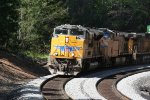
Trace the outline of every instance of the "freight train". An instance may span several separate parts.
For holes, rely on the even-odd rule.
[[[67,24],[59,26],[58,26],[54,28],[53,35],[51,41],[51,46],[49,58],[48,63],[51,73],[55,73],[56,71],[60,71],[65,73],[66,74],[74,74],[74,72],[86,71],[89,70],[93,69],[97,67],[106,67],[117,66],[135,64],[145,63],[149,63],[150,61],[150,34],[146,33],[135,33],[119,32],[107,29],[108,28],[94,28],[84,27],[80,25],[72,25]]]

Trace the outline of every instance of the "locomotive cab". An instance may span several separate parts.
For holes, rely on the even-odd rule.
[[[54,29],[53,36],[51,42],[51,47],[49,59],[49,63],[50,69],[54,69],[54,71],[58,70],[62,72],[69,73],[73,74],[75,72],[79,72],[81,69],[81,63],[80,65],[81,60],[84,56],[84,44],[86,36],[86,33],[87,29],[81,26],[73,25],[62,25],[55,28]]]

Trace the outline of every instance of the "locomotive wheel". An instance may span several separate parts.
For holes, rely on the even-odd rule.
[[[83,60],[82,63],[82,71],[87,71],[89,68],[89,63],[85,60]]]
[[[132,64],[132,60],[130,56],[129,55],[126,59],[126,63],[127,65]]]
[[[67,61],[67,63],[64,67],[64,71],[66,75],[70,75],[68,74],[73,75],[74,75],[74,68],[71,62]]]
[[[74,69],[73,65],[70,65],[69,68],[69,73],[72,75],[74,75]]]
[[[110,59],[105,59],[104,63],[105,61],[105,66],[107,67],[111,67],[112,63]]]
[[[55,67],[51,65],[48,67],[48,69],[51,75],[52,74],[56,74],[57,72],[57,71],[56,67]]]

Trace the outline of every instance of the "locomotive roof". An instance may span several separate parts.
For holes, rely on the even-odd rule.
[[[86,31],[88,29],[80,25],[75,25],[65,24],[63,25],[57,26],[56,29],[77,29]]]
[[[97,35],[103,34],[103,31],[96,29],[91,29],[93,28],[89,29],[90,34],[96,33],[94,34]]]
[[[94,28],[90,28],[89,31],[91,34],[95,33],[95,35],[103,35],[104,31],[106,31],[110,33],[111,34],[115,34],[115,32],[114,31],[107,28],[96,28],[98,29]]]
[[[115,32],[107,28],[94,28],[84,27],[80,25],[76,25],[64,24],[65,25],[61,25],[54,28],[57,29],[76,29],[86,31],[86,30],[90,32],[91,34],[95,33],[96,35],[103,34],[104,30],[106,30],[111,33],[115,33]]]
[[[135,36],[133,37],[141,36],[145,36],[145,33],[138,33],[130,32],[132,33],[126,32],[118,32],[119,34],[125,36],[123,37],[128,37]]]

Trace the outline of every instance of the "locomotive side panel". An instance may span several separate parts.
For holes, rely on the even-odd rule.
[[[133,39],[130,38],[128,41],[128,53],[131,54],[133,53],[133,47],[134,43]]]
[[[138,39],[137,42],[137,52],[142,53],[144,52],[144,44],[143,46],[144,42],[144,37],[142,37]]]
[[[118,36],[113,39],[118,41],[118,51],[119,53],[117,54],[122,55],[120,54],[124,53],[125,40],[126,39],[122,36]]]
[[[150,39],[145,38],[144,41],[144,45],[143,43],[144,47],[144,52],[150,52]]]

